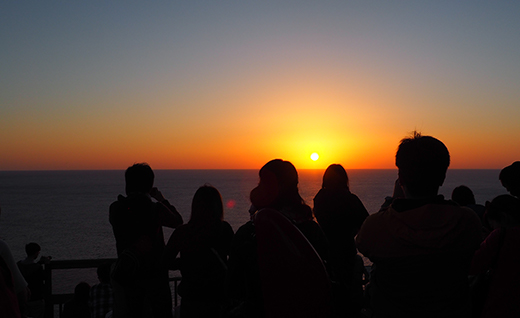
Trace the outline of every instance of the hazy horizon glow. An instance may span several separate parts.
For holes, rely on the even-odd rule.
[[[504,1],[477,3],[471,1],[439,2],[328,1],[317,3],[262,1],[176,2],[77,1],[68,3],[25,1],[0,3],[0,133],[0,170],[123,169],[135,162],[147,162],[155,169],[257,169],[274,157],[289,160],[299,169],[323,169],[335,162],[348,169],[375,168],[393,169],[397,143],[415,129],[443,140],[451,152],[452,168],[499,169],[520,159],[520,64],[518,60],[520,53],[520,3]],[[313,151],[321,156],[315,162],[309,158]]]

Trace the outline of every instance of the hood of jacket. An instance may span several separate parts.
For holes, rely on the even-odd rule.
[[[477,215],[470,209],[461,207],[440,197],[427,203],[410,200],[397,200],[389,207],[367,218],[360,231],[357,238],[358,249],[367,257],[393,257],[434,254],[448,252],[457,252],[469,248],[477,248],[480,241],[480,222]]]

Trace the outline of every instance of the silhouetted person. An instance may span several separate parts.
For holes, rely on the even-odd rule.
[[[231,242],[233,238],[233,229],[224,219],[224,212],[221,195],[216,188],[207,185],[199,188],[194,195],[192,202],[191,216],[188,223],[177,228],[170,237],[165,252],[165,258],[167,263],[175,266],[175,257],[180,253],[180,268],[182,279],[179,285],[178,293],[182,298],[180,308],[180,314],[182,318],[201,317],[218,317],[221,309],[224,283],[227,272],[227,263]]]
[[[520,161],[517,161],[502,169],[499,175],[499,179],[508,192],[512,195],[516,197],[520,197]]]
[[[113,290],[110,283],[110,278],[111,264],[103,264],[97,267],[97,275],[99,282],[91,287],[90,292],[89,306],[92,318],[105,318],[108,312],[112,311],[113,307]]]
[[[304,201],[298,192],[298,175],[296,169],[290,162],[278,159],[270,161],[259,170],[260,181],[258,186],[251,191],[250,198],[253,208],[260,210],[266,208],[276,210],[289,220],[301,231],[323,260],[328,258],[328,248],[325,236],[319,225],[313,219],[312,209]],[[235,234],[229,258],[229,274],[228,297],[233,308],[230,317],[236,315],[248,317],[265,317],[264,307],[257,252],[257,246],[254,221],[254,219],[240,227]],[[290,290],[291,286],[284,286],[283,288]],[[292,297],[288,293],[286,297]]]
[[[482,204],[477,204],[473,193],[471,189],[464,185],[462,185],[455,188],[452,192],[451,196],[451,200],[455,202],[460,206],[464,206],[469,208],[473,210],[479,217],[482,222],[483,219],[485,208]]]
[[[477,301],[476,305],[481,305],[480,315],[474,315],[474,317],[520,317],[520,304],[519,300],[520,290],[520,255],[519,251],[520,247],[520,199],[509,195],[501,195],[486,203],[486,212],[485,217],[494,229],[481,245],[479,250],[474,254],[470,274],[475,275],[484,273],[491,269],[492,273],[487,298]]]
[[[91,318],[90,312],[88,304],[89,300],[90,286],[87,282],[82,282],[77,284],[74,291],[74,295],[73,299],[65,303],[63,309],[62,313],[61,318]]]
[[[168,270],[162,262],[162,258],[165,244],[162,226],[174,228],[182,224],[182,218],[175,208],[164,197],[158,189],[153,187],[154,179],[154,173],[148,164],[140,163],[130,167],[125,171],[126,196],[119,195],[118,200],[110,205],[110,220],[116,241],[118,260],[112,274],[112,286],[114,290],[113,318],[140,317],[152,314],[156,317],[171,317],[172,306],[171,299],[171,293],[168,280]],[[152,198],[158,201],[153,203]]]
[[[28,285],[30,292],[30,297],[27,303],[25,314],[30,317],[39,318],[43,318],[45,313],[44,290],[44,269],[42,264],[50,262],[51,257],[42,256],[38,262],[36,260],[38,259],[41,249],[40,245],[33,242],[26,245],[25,249],[27,256],[24,260],[18,262],[17,264]]]
[[[19,317],[25,308],[30,292],[27,286],[28,285],[17,266],[9,247],[4,240],[0,239],[0,317]]]
[[[438,194],[439,187],[443,184],[450,161],[450,156],[447,148],[441,141],[430,136],[422,136],[416,131],[413,136],[402,140],[396,154],[396,164],[398,168],[399,182],[404,194],[404,199],[395,198],[390,205],[367,218],[361,228],[356,239],[358,249],[373,262],[369,291],[371,306],[375,317],[467,317],[471,311],[468,292],[468,273],[472,255],[481,242],[481,226],[480,221],[475,213],[450,201],[444,200],[443,196]]]
[[[314,199],[314,214],[329,241],[329,263],[334,275],[333,279],[338,283],[335,294],[335,311],[344,314],[354,314],[361,309],[362,285],[354,286],[354,281],[357,251],[354,238],[368,214],[366,209],[360,199],[354,194],[350,192],[348,175],[343,167],[337,163],[328,167],[324,173],[322,187]]]

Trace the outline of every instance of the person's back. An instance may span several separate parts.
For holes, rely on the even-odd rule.
[[[473,210],[478,216],[482,223],[484,215],[485,207],[482,205],[476,203],[474,195],[471,189],[464,185],[462,185],[457,187],[452,191],[451,200],[455,202],[460,206],[465,206]]]
[[[97,272],[99,283],[92,286],[90,292],[89,306],[92,318],[105,318],[107,313],[112,311],[113,307],[113,291],[112,287],[110,283],[110,278],[111,264],[103,264],[97,267]]]
[[[395,317],[411,316],[424,317],[443,317],[451,314],[455,317],[463,316],[468,310],[467,275],[472,255],[480,239],[480,222],[473,212],[457,206],[439,197],[428,202],[415,202],[406,199],[396,200],[390,207],[367,218],[357,238],[358,247],[361,253],[369,258],[374,263],[370,284],[373,310],[382,316]]]
[[[368,215],[367,211],[360,199],[350,191],[348,183],[348,176],[344,168],[338,164],[333,164],[328,167],[324,173],[322,187],[314,198],[314,214],[329,242],[329,263],[334,275],[333,279],[337,283],[334,300],[336,312],[352,313],[360,311],[363,290],[361,283],[355,283],[355,270],[357,250],[355,245],[354,238],[362,224]]]
[[[366,219],[356,239],[359,251],[373,262],[369,292],[371,299],[371,306],[375,317],[467,317],[469,313],[468,283],[467,278],[471,257],[481,241],[481,224],[475,213],[468,209],[460,207],[438,195],[438,188],[442,185],[449,162],[449,152],[441,142],[432,137],[416,135],[412,138],[403,140],[396,156],[396,164],[399,169],[399,179],[405,195],[405,199],[395,199],[392,204]]]
[[[164,238],[157,209],[149,197],[144,194],[138,193],[132,193],[125,197],[119,196],[117,201],[110,206],[110,220],[116,240],[116,246],[118,255],[122,253],[129,248],[138,249],[145,262],[147,267],[160,264],[159,260],[161,259],[164,246]]]
[[[233,230],[227,222],[223,221],[219,224],[215,225],[214,229],[197,228],[189,224],[183,225],[176,230],[172,237],[172,244],[174,240],[179,245],[180,255],[180,268],[182,276],[182,280],[179,289],[179,295],[185,299],[194,299],[207,301],[221,299],[223,285],[227,270],[227,259],[233,235]]]
[[[223,220],[224,213],[221,195],[216,188],[206,185],[199,188],[193,197],[190,221],[186,224],[181,226],[174,231],[169,240],[164,254],[166,263],[171,267],[173,266],[181,271],[182,279],[179,285],[178,293],[182,297],[180,309],[181,317],[207,317],[218,316],[223,298],[224,282],[227,272],[227,263],[231,242],[233,238],[233,231],[229,223]],[[180,252],[180,259],[175,258]]]
[[[75,286],[73,299],[69,301],[64,304],[63,311],[61,315],[62,318],[91,318],[90,312],[88,304],[90,291],[90,286],[87,282],[82,282]]]
[[[254,213],[265,208],[276,210],[291,222],[305,237],[322,259],[327,259],[328,253],[327,241],[323,232],[318,224],[313,220],[311,208],[305,204],[298,191],[298,175],[296,169],[290,162],[279,159],[274,159],[262,167],[259,172],[260,180],[259,184],[251,191],[250,196],[252,207],[250,211],[254,220]],[[266,316],[261,283],[261,270],[258,263],[259,258],[258,243],[256,233],[257,229],[253,220],[245,224],[238,229],[233,240],[229,260],[229,273],[227,291],[229,306],[228,311],[233,315],[244,315],[248,317],[262,317]],[[290,285],[282,287],[290,289]]]
[[[1,255],[0,256],[0,311],[1,317],[12,317],[14,318],[21,317],[19,305],[14,286],[12,274],[9,268]]]
[[[29,257],[24,260],[17,262],[18,267],[27,282],[30,292],[30,296],[25,306],[25,313],[30,317],[39,318],[43,318],[45,310],[44,293],[44,270],[42,264],[33,262],[35,260]]]
[[[112,286],[114,290],[114,301],[113,314],[115,318],[124,317],[140,317],[146,313],[152,312],[154,317],[171,317],[171,293],[168,280],[168,272],[162,261],[164,246],[163,226],[174,228],[182,224],[182,218],[175,208],[164,198],[160,191],[153,187],[154,174],[151,168],[146,164],[135,164],[127,169],[125,173],[126,196],[119,195],[118,200],[110,205],[109,219],[116,241],[118,260],[112,273]],[[152,198],[158,201],[152,203]]]
[[[363,204],[356,195],[352,194],[348,189],[332,189],[322,188],[317,194],[314,199],[314,214],[318,222],[329,241],[331,251],[330,257],[345,257],[336,254],[340,253],[354,257],[357,253],[354,241],[355,235],[368,215],[367,211]]]
[[[520,317],[520,304],[519,300],[520,290],[520,256],[518,252],[520,245],[520,199],[509,195],[501,195],[486,203],[486,217],[493,226],[494,230],[487,237],[473,257],[470,273],[472,275],[490,275],[489,288],[486,297],[482,299],[474,299],[476,309],[480,312],[475,312],[473,317]]]

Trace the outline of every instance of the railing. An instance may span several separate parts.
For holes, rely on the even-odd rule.
[[[61,294],[53,294],[53,279],[52,272],[53,270],[68,269],[75,269],[96,268],[101,265],[114,263],[117,259],[97,259],[75,260],[53,260],[47,264],[44,265],[45,278],[44,285],[45,286],[44,297],[46,306],[45,309],[45,318],[54,318],[54,314],[55,306],[58,305],[59,315],[60,316],[63,308],[63,304],[72,299],[74,294],[73,293]],[[173,300],[174,306],[178,306],[178,297],[177,288],[181,277],[170,277],[170,282],[173,282]]]

